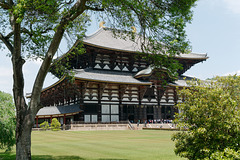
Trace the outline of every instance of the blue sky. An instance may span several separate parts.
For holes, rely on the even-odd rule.
[[[208,60],[193,67],[187,72],[184,74],[191,75],[203,79],[210,78],[217,75],[221,76],[231,74],[240,73],[240,62],[239,64],[240,56],[240,0],[199,0],[196,7],[194,9],[194,14],[192,23],[187,26],[187,31],[188,37],[191,42],[193,52],[200,52],[207,53],[209,57]]]
[[[215,76],[223,76],[236,73],[240,74],[240,4],[240,0],[199,0],[196,7],[193,8],[194,14],[192,23],[187,25],[186,29],[192,48],[192,52],[197,53],[207,53],[209,58],[207,61],[198,64],[194,66],[188,71],[184,75],[193,76],[202,79],[211,78]],[[10,58],[5,56],[6,55],[4,51],[0,51],[0,90],[8,93],[12,93],[12,70],[11,65]],[[40,65],[40,61],[31,61],[26,63],[24,67],[25,79],[25,94],[30,92],[38,69]],[[54,77],[49,74],[43,87],[46,87],[57,81],[57,78],[52,78]],[[89,29],[88,34],[92,33],[98,29],[98,23],[94,22],[92,26]],[[67,44],[62,43],[62,47]]]

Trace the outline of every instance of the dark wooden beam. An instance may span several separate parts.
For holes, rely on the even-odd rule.
[[[119,94],[118,100],[119,98],[119,104],[122,104],[123,95],[124,95],[128,86],[129,85],[119,85],[119,89],[118,96]]]
[[[139,86],[138,89],[138,95],[139,105],[141,105],[141,102],[147,90],[148,86]]]

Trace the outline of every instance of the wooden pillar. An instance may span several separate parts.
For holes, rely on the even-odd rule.
[[[143,117],[143,121],[146,121],[147,119],[147,106],[143,106],[143,113],[144,113]]]
[[[123,105],[119,105],[119,121],[124,121],[125,119],[124,118]]]
[[[169,100],[169,93],[168,95],[169,92],[167,88],[166,90],[165,94],[166,92],[165,98],[166,96],[166,101],[168,104]]]
[[[64,114],[64,121],[63,123],[65,126],[66,122],[66,114]]]
[[[164,114],[164,119],[168,118],[167,117],[167,106],[163,106],[165,107]]]
[[[141,86],[139,86],[138,89],[138,94],[139,106],[141,106],[141,103],[143,95],[141,88]]]
[[[140,105],[142,106],[139,106],[140,113],[139,114],[139,118],[141,121],[142,122],[146,121],[145,120],[144,115],[145,115],[144,110],[144,106]]]
[[[175,87],[174,89],[174,101],[175,105],[176,105],[178,101],[178,97],[177,92]]]
[[[103,83],[96,85],[98,86],[97,90],[98,94],[97,99],[98,97],[98,114],[97,117],[98,115],[97,119],[99,123],[100,122],[102,121],[102,114],[101,105],[101,101],[104,90],[106,86],[106,84],[101,84]]]
[[[52,124],[52,114],[50,118],[51,121],[50,121]]]
[[[154,116],[152,117],[156,120],[157,119],[159,119],[158,112],[158,106],[153,106],[153,110]]]
[[[174,115],[173,107],[175,106],[173,106],[169,107],[171,108],[171,119],[175,118],[174,117],[173,115]]]
[[[160,104],[159,109],[159,117],[161,121],[163,119],[162,112],[162,106]]]
[[[119,121],[122,121],[123,120],[122,116],[123,118],[123,114],[122,101],[123,96],[124,92],[123,94],[121,90],[121,85],[119,85],[118,100],[119,98]]]
[[[125,93],[128,86],[129,85],[120,85],[118,86],[119,90],[118,92],[119,106],[119,121],[127,120],[126,119],[123,111],[124,109],[122,108],[124,108],[122,104],[123,97]]]
[[[134,121],[135,123],[138,122],[138,105],[134,105]]]
[[[63,88],[64,86],[63,90],[64,88],[64,100],[63,105],[65,105],[66,101],[66,89],[65,85],[66,87],[66,83],[65,81]]]

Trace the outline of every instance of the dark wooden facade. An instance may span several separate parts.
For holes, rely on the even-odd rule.
[[[69,77],[63,77],[56,83],[42,91],[41,98],[41,103],[45,106],[65,106],[73,104],[78,104],[81,110],[83,111],[73,117],[71,120],[89,123],[106,122],[116,122],[129,120],[133,122],[151,120],[174,119],[174,113],[179,111],[174,107],[179,101],[176,90],[176,85],[164,85],[172,80],[167,74],[167,73],[161,70],[155,70],[149,75],[139,78],[137,82],[133,81],[126,82],[116,81],[109,79],[103,81],[101,77],[85,78],[79,76]],[[59,78],[63,75],[55,70],[59,65],[64,66],[70,70],[75,69],[84,71],[85,69],[104,71],[105,75],[117,72],[119,77],[124,79],[125,73],[134,77],[135,74],[149,67],[150,63],[143,59],[135,52],[109,48],[102,46],[98,46],[83,42],[78,41],[77,41],[69,52],[58,59],[52,66],[50,71]],[[200,58],[192,57],[188,58],[179,56],[175,58],[182,64],[183,68],[178,71],[179,75],[183,74],[187,70],[195,64],[203,61],[207,59],[207,57]],[[77,46],[82,43],[87,51],[83,54],[76,54],[78,51]],[[160,74],[162,78],[156,77],[154,73]]]
[[[169,86],[164,88],[160,86],[156,83],[150,86],[146,85],[128,84],[124,84],[101,82],[95,82],[85,81],[77,79],[72,83],[67,80],[69,79],[64,79],[59,83],[52,87],[43,91],[41,97],[41,101],[44,106],[64,105],[79,104],[80,108],[85,111],[87,106],[93,108],[97,106],[97,109],[93,109],[93,111],[89,110],[89,114],[98,114],[98,121],[101,122],[101,111],[102,105],[111,107],[112,106],[118,106],[118,110],[117,115],[119,115],[118,121],[125,121],[129,119],[136,122],[139,120],[144,121],[148,119],[173,119],[173,114],[177,111],[174,107],[178,100],[175,87]],[[84,121],[84,114],[81,114],[78,120],[80,121]],[[112,114],[110,111],[108,115]]]

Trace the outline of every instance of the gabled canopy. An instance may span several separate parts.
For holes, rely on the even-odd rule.
[[[37,116],[41,116],[56,115],[71,114],[76,114],[82,111],[79,107],[79,105],[75,104],[74,105],[64,106],[55,106],[45,107],[39,110],[37,114]]]

